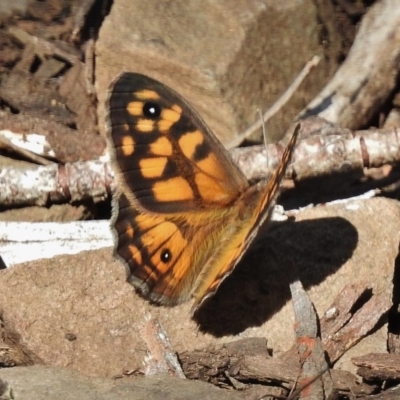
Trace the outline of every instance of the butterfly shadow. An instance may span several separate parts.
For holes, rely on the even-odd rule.
[[[347,219],[336,217],[305,221],[269,224],[269,228],[261,237],[248,251],[232,273],[222,283],[215,295],[206,300],[196,312],[193,318],[198,324],[200,330],[218,337],[237,334],[250,327],[260,326],[283,307],[291,299],[289,285],[299,278],[306,290],[322,281],[343,266],[352,255],[358,241],[358,234],[356,229]]]

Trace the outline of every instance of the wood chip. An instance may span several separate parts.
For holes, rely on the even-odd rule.
[[[159,321],[155,319],[148,319],[140,329],[141,334],[143,339],[146,343],[148,348],[148,355],[145,359],[145,375],[153,375],[167,373],[173,376],[181,378],[185,378],[185,377],[175,352],[173,349],[165,330]]]
[[[298,382],[300,393],[300,399],[315,400],[330,399],[333,394],[333,384],[329,372],[329,368],[327,364],[319,335],[318,324],[317,322],[318,318],[313,305],[302,285],[300,281],[296,281],[290,285],[293,303],[295,318],[296,344],[301,367],[301,373]]]
[[[324,347],[330,358],[331,362],[334,362],[342,356],[346,351],[357,343],[376,327],[377,323],[386,315],[391,306],[391,297],[386,293],[378,293],[372,295],[371,299],[364,304],[362,306],[359,310],[355,312],[347,324],[337,332],[331,335],[327,335],[323,343]]]
[[[362,356],[354,357],[351,360],[355,365],[359,367],[357,373],[367,381],[376,380],[384,381],[389,379],[400,380],[400,354],[371,353]]]

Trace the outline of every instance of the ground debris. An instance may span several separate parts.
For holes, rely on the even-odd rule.
[[[351,358],[352,362],[359,367],[357,373],[367,381],[380,381],[393,380],[400,381],[400,354],[384,354],[373,353]]]

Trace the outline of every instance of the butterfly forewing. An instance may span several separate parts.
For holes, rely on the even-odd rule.
[[[220,207],[231,203],[247,188],[248,184],[243,174],[233,163],[222,146],[209,130],[201,119],[177,93],[149,77],[133,73],[122,73],[111,86],[108,102],[108,127],[116,168],[121,172],[120,181],[126,195],[131,202],[136,204],[142,209],[160,213],[181,212],[185,210],[196,210],[201,208]]]

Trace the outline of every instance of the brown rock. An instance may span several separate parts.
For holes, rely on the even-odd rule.
[[[8,395],[12,390],[12,397],[3,397],[7,399],[51,400],[55,399],[64,400],[80,399],[91,400],[137,400],[146,399],[161,400],[165,399],[174,400],[186,399],[223,400],[233,400],[241,398],[234,393],[224,391],[206,383],[168,377],[138,377],[127,379],[114,380],[106,379],[89,379],[74,371],[64,369],[39,366],[20,367],[5,369],[0,369],[0,379],[7,385],[3,394]]]
[[[233,138],[258,118],[257,109],[267,109],[282,94],[305,64],[315,55],[322,55],[323,49],[319,42],[319,24],[315,2],[310,0],[278,2],[269,0],[258,1],[252,0],[191,2],[179,1],[167,4],[154,1],[142,1],[116,0],[100,31],[96,47],[96,85],[99,98],[100,123],[104,115],[104,101],[109,83],[118,74],[124,71],[140,72],[153,77],[169,85],[191,102],[222,141]],[[282,136],[292,119],[319,90],[336,68],[336,61],[328,56],[313,73],[305,88],[299,89],[290,105],[272,121],[269,130],[274,138]]]
[[[288,284],[299,276],[321,316],[346,284],[362,281],[376,293],[391,294],[394,263],[398,252],[400,208],[397,202],[381,198],[331,206],[321,206],[298,213],[296,223],[281,223],[271,228],[260,245],[256,246],[197,314],[195,319],[200,325],[200,329],[191,318],[189,303],[173,308],[155,307],[139,297],[126,281],[125,271],[120,263],[112,259],[111,248],[22,264],[0,272],[0,303],[3,309],[3,322],[20,335],[23,345],[47,364],[57,366],[70,366],[88,375],[107,376],[119,375],[126,370],[141,369],[147,348],[140,336],[139,328],[148,312],[162,323],[176,352],[204,347],[209,344],[231,341],[233,335],[241,333],[241,338],[258,336],[267,338],[269,347],[274,350],[274,355],[291,347],[294,341],[293,324],[293,313]],[[381,352],[386,342],[380,335],[374,346],[369,345],[368,352]],[[362,340],[359,344],[358,356],[363,354]]]

